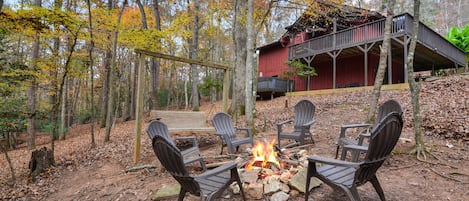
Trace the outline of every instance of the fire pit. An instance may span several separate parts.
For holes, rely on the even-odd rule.
[[[305,192],[306,171],[308,151],[304,150],[311,145],[305,146],[297,147],[279,152],[275,151],[275,146],[276,140],[274,139],[269,142],[265,141],[256,143],[251,152],[253,154],[251,155],[240,158],[246,160],[240,172],[244,190],[248,199],[252,199],[259,200],[268,197],[272,200],[288,200],[290,196],[295,196]],[[313,187],[317,186],[321,182],[314,182],[310,185]],[[235,193],[240,192],[233,184],[232,188]]]

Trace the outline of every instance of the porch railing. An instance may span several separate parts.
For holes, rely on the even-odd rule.
[[[289,58],[290,60],[302,58],[332,51],[383,40],[384,36],[385,19],[381,19],[373,22],[368,23],[333,33],[308,40],[302,43],[289,46]],[[421,23],[420,22],[418,40],[421,44],[425,45],[427,48],[432,49],[440,54],[445,56],[453,61],[463,65],[465,61],[465,54],[455,46],[450,43],[440,35]],[[394,17],[391,33],[393,37],[403,36],[405,34],[410,36],[412,32],[413,17],[406,13],[398,16]]]

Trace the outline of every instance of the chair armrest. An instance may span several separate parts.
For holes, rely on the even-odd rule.
[[[235,162],[232,162],[225,164],[214,169],[209,170],[201,174],[195,176],[195,178],[206,178],[211,176],[216,175],[223,172],[230,170],[234,168],[237,168],[237,163]]]
[[[282,131],[282,126],[285,124],[293,122],[293,119],[288,119],[290,120],[287,120],[277,123],[277,131],[279,135],[280,135],[280,134]]]
[[[334,165],[348,167],[358,167],[361,163],[352,162],[335,159],[328,158],[317,156],[309,156],[308,159],[309,162],[317,163],[321,163],[330,165]]]
[[[368,147],[367,146],[353,145],[345,145],[344,148],[345,150],[360,151],[366,152],[368,151]]]
[[[277,123],[277,126],[280,126],[287,123],[293,122],[293,119],[288,119],[290,120],[287,120]]]
[[[342,154],[341,156],[341,160],[345,160],[348,151],[349,152],[350,150],[351,156],[351,161],[354,162],[358,161],[359,157],[359,154],[362,152],[366,152],[368,151],[368,147],[367,146],[355,145],[345,145],[343,148]]]
[[[360,133],[359,136],[358,145],[362,145],[365,138],[369,138],[371,137],[371,133],[369,131],[365,133]]]
[[[303,126],[310,126],[316,122],[314,119],[313,120],[304,124]]]
[[[252,137],[252,132],[251,128],[235,128],[238,130],[247,132],[248,136],[251,137]]]
[[[368,127],[372,126],[372,124],[350,124],[346,125],[342,125],[341,127],[340,138],[341,138],[345,137],[345,133],[347,129],[352,128]]]

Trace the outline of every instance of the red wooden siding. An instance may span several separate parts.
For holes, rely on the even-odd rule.
[[[279,47],[275,48],[264,49],[261,51],[261,55],[259,57],[259,62],[258,66],[259,72],[259,77],[269,77],[276,76],[281,77],[283,76],[283,72],[288,70],[288,66],[284,64],[288,59],[288,48],[286,47],[281,47],[279,44]]]
[[[284,64],[288,59],[288,48],[278,43],[274,43],[263,47],[260,52],[259,59],[259,77],[283,77],[283,72],[288,71],[289,67]],[[341,58],[340,55],[337,59],[336,80],[336,88],[340,88],[354,86],[365,86],[364,71],[364,54],[359,55],[347,58]],[[310,90],[325,89],[329,89],[333,88],[333,69],[332,57],[329,61],[318,63],[313,62],[312,64],[316,69],[318,76],[312,77],[310,81]],[[372,86],[374,84],[374,80],[379,60],[379,55],[375,54],[369,54],[368,59],[368,86]],[[404,83],[404,75],[403,62],[393,61],[392,79],[392,83]],[[294,81],[294,91],[303,91],[307,89],[306,82],[307,82],[306,78],[299,78],[297,77],[293,79]],[[300,34],[294,40],[301,40],[306,39],[307,35],[305,34]]]
[[[348,87],[354,85],[361,86],[365,86],[364,71],[364,62],[363,55],[359,55],[354,57],[341,59],[340,56],[337,60],[336,79],[336,87],[339,88]],[[310,88],[311,90],[324,89],[329,89],[333,88],[333,69],[332,58],[331,61],[317,64],[313,64],[317,71],[318,76],[312,77]],[[368,86],[372,86],[374,84],[374,80],[379,62],[379,55],[370,54],[368,58]],[[403,77],[403,67],[401,63],[393,62],[392,74],[393,79],[392,83],[400,83],[404,82]],[[302,91],[306,90],[306,79],[295,79],[295,91]]]

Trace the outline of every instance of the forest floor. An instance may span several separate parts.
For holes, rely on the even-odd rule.
[[[134,121],[118,122],[113,129],[110,142],[104,143],[104,129],[97,129],[95,136],[97,140],[97,148],[90,148],[90,125],[76,125],[71,128],[66,140],[56,141],[55,158],[56,166],[40,176],[34,184],[29,176],[28,163],[32,152],[23,146],[8,152],[15,169],[16,181],[12,181],[9,169],[5,157],[0,157],[0,200],[151,200],[151,195],[161,187],[177,182],[161,166],[154,155],[149,138],[143,133],[142,140],[141,159],[138,164],[133,164]],[[454,76],[430,82],[423,82],[420,98],[424,131],[425,144],[430,153],[425,161],[417,160],[415,156],[408,154],[414,145],[412,109],[408,90],[382,91],[380,102],[390,99],[397,99],[404,108],[404,127],[401,138],[389,160],[377,172],[387,200],[401,201],[406,200],[449,200],[460,201],[469,200],[469,79],[465,77]],[[308,99],[314,102],[317,108],[315,117],[317,121],[311,129],[315,143],[308,152],[314,154],[333,158],[335,151],[335,144],[342,124],[361,123],[365,119],[371,91],[353,92],[295,97],[281,97],[269,100],[255,102],[258,113],[255,125],[259,131],[254,141],[276,138],[275,123],[293,117],[293,105],[300,99]],[[313,190],[310,196],[314,200],[347,200],[345,196],[323,184]],[[208,156],[218,155],[220,150],[220,142],[215,136],[203,136],[200,145],[203,155]],[[370,183],[358,188],[362,200],[380,200]],[[220,102],[212,104],[204,101],[201,110],[206,112],[208,120],[216,112],[221,111]],[[147,164],[155,165],[155,168],[125,173],[126,168]],[[39,135],[37,141],[38,147],[49,146],[49,135]],[[304,200],[304,194],[293,196],[288,200]],[[228,199],[223,198],[220,200],[240,200],[240,195],[233,195]],[[189,200],[197,200],[197,197],[189,196]],[[244,127],[243,123],[235,123],[240,127]]]

